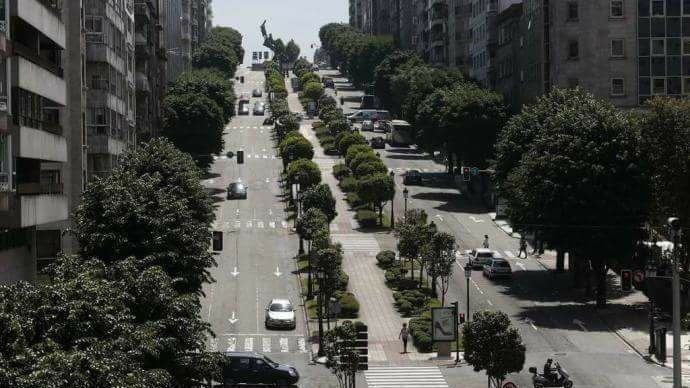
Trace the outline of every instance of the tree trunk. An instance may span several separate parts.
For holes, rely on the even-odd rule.
[[[437,278],[438,277],[434,276],[432,278],[432,295],[435,297],[437,294]]]
[[[382,220],[383,205],[379,205],[379,226],[381,226],[383,225]]]
[[[559,273],[563,273],[564,271],[565,256],[565,252],[561,249],[557,249],[556,264],[556,272]]]
[[[410,276],[410,280],[414,281],[414,258],[411,258],[410,261],[410,272],[411,272]]]
[[[308,258],[308,299],[311,299],[312,295],[312,290],[313,292],[312,285],[311,256],[309,253]]]
[[[420,261],[420,274],[419,279],[420,285],[423,285],[423,281],[424,265],[423,261]]]

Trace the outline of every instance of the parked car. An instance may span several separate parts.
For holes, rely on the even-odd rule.
[[[253,352],[225,352],[226,362],[222,372],[223,378],[223,386],[231,387],[240,384],[257,385],[257,384],[281,387],[288,387],[296,384],[299,380],[299,374],[295,368],[289,365],[279,364],[264,355]]]
[[[421,185],[422,183],[422,176],[420,171],[416,170],[408,170],[403,176],[403,184],[408,185]]]
[[[354,123],[361,122],[365,120],[372,120],[375,115],[377,114],[377,110],[357,110],[348,115],[347,117],[349,121]]]
[[[272,299],[265,310],[265,324],[266,328],[287,328],[294,329],[296,326],[296,316],[294,308],[291,302],[286,299]]]
[[[505,259],[499,258],[492,258],[488,263],[483,266],[483,274],[490,279],[501,278],[512,278],[512,271],[509,263]]]
[[[242,183],[238,182],[233,182],[228,186],[227,191],[227,199],[247,199],[247,186]]]
[[[257,102],[254,104],[253,113],[256,116],[263,116],[265,113],[265,104],[262,102]]]
[[[469,258],[469,263],[472,267],[477,269],[481,268],[495,258],[500,258],[500,255],[496,252],[487,248],[476,248],[471,250],[465,251],[465,253]]]
[[[385,145],[386,143],[384,137],[380,137],[376,136],[378,137],[373,137],[370,141],[370,146],[374,149],[385,149]]]
[[[240,101],[239,105],[238,106],[238,115],[249,115],[249,102],[247,101]]]
[[[369,120],[363,120],[362,123],[361,127],[361,131],[374,131],[374,125],[373,121]]]
[[[329,77],[324,77],[322,81],[325,88],[335,88],[333,79]]]
[[[262,97],[262,90],[257,88],[253,90],[252,95],[254,97]]]

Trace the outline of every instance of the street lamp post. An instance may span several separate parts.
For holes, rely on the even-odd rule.
[[[651,293],[651,289],[650,284],[652,280],[656,275],[656,272],[652,266],[648,265],[645,271],[645,281],[648,297],[649,295],[649,345],[648,352],[650,356],[655,353],[655,349],[654,316],[654,302]]]
[[[405,187],[403,191],[404,203],[404,217],[406,217],[407,211],[407,202],[409,194],[409,191],[407,187]]]
[[[680,293],[680,278],[679,274],[680,256],[680,240],[682,231],[679,218],[670,217],[667,222],[671,236],[673,241],[672,276],[673,304],[673,388],[682,388],[681,359],[681,341],[680,332],[681,328]]]
[[[391,179],[393,180],[394,186],[393,196],[391,200],[391,228],[395,228],[394,209],[395,189],[395,175],[394,171],[391,171],[390,174]]]
[[[466,300],[467,298],[466,307],[466,322],[470,322],[470,292],[469,283],[471,278],[472,272],[472,268],[469,262],[465,265],[464,270],[466,281]]]

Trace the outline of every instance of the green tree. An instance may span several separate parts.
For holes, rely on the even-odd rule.
[[[585,260],[595,269],[597,276],[597,304],[602,307],[606,302],[606,274],[610,266],[630,258],[638,233],[638,228],[647,217],[648,191],[637,134],[633,130],[628,118],[609,103],[581,90],[557,90],[539,99],[535,106],[524,108],[522,113],[508,123],[497,146],[497,169],[507,167],[507,171],[498,171],[500,193],[508,202],[508,214],[513,225],[521,230],[538,229],[541,239],[551,247],[570,253],[571,263],[579,267],[578,261]],[[519,152],[526,150],[515,165],[508,164]],[[558,268],[563,269],[562,259],[558,259]],[[516,143],[517,139],[526,143]]]
[[[300,48],[295,42],[292,38],[287,44],[285,48],[285,52],[287,60],[290,63],[294,63],[298,60],[300,52]]]
[[[309,71],[302,74],[299,79],[300,81],[300,85],[306,86],[308,83],[313,82],[321,84],[321,79],[316,73]]]
[[[318,251],[315,257],[315,264],[316,270],[324,275],[322,287],[320,286],[319,293],[323,292],[320,299],[319,313],[323,316],[330,317],[330,303],[324,303],[325,301],[329,301],[340,284],[340,277],[342,258],[341,252],[336,247],[329,247],[331,248],[322,249]]]
[[[313,287],[312,280],[312,242],[315,236],[320,235],[320,231],[326,229],[327,231],[329,222],[325,215],[318,209],[311,208],[303,212],[297,220],[296,225],[297,232],[300,237],[308,241],[308,251],[307,255],[308,261],[308,298],[311,299]]]
[[[300,58],[295,61],[295,63],[293,67],[293,72],[299,79],[305,73],[312,70],[312,64],[305,58]]]
[[[222,138],[224,123],[222,109],[211,99],[205,95],[194,93],[170,94],[164,99],[163,130],[164,136],[171,140],[179,149],[190,154],[201,168],[207,169],[212,161],[212,155],[222,152],[224,143]]]
[[[312,143],[297,132],[291,132],[298,134],[295,136],[286,136],[279,146],[279,151],[285,165],[292,161],[300,159],[312,159],[314,155]]]
[[[333,373],[337,378],[341,388],[349,388],[354,386],[355,376],[358,370],[359,364],[359,354],[355,347],[356,341],[356,333],[355,325],[350,321],[346,321],[341,325],[337,326],[327,332],[324,340],[325,352],[328,361],[326,365]]]
[[[367,162],[359,164],[353,172],[353,174],[356,178],[361,179],[367,176],[375,174],[384,174],[388,172],[387,167],[380,159],[374,162]]]
[[[217,70],[211,69],[202,69],[185,72],[168,88],[168,94],[173,95],[200,94],[208,97],[214,101],[223,111],[223,116],[225,123],[234,115],[236,98],[232,81]]]
[[[475,313],[472,320],[463,327],[463,336],[462,340],[465,352],[464,359],[478,372],[484,370],[487,375],[489,383],[497,387],[502,386],[502,382],[509,373],[520,372],[523,368],[525,360],[525,348],[518,330],[511,325],[509,317],[503,312],[484,311]]]
[[[209,251],[210,237],[209,228],[215,217],[212,202],[201,184],[201,173],[194,165],[191,159],[164,139],[156,139],[127,152],[122,159],[121,165],[105,178],[95,180],[88,185],[74,214],[74,233],[84,257],[96,257],[109,264],[131,258],[143,269],[152,266],[161,266],[174,281],[179,293],[200,293],[203,284],[213,281],[207,269],[216,265],[215,260]]]
[[[433,293],[436,294],[436,284],[439,277],[441,281],[441,306],[445,306],[445,298],[453,272],[453,268],[456,262],[456,255],[455,257],[456,247],[455,238],[450,234],[442,232],[437,232],[432,236],[424,250],[425,255],[428,259],[428,264],[427,271],[432,280]]]
[[[372,152],[365,151],[355,155],[350,161],[348,165],[349,169],[354,171],[354,170],[358,169],[360,165],[370,163],[377,163],[381,161],[379,157]],[[347,157],[346,160],[347,163]]]
[[[238,60],[235,53],[232,48],[218,43],[204,43],[196,49],[192,56],[192,63],[195,68],[214,68],[230,77],[235,74],[238,64]]]
[[[427,244],[428,237],[427,222],[428,217],[426,212],[421,209],[411,209],[406,213],[404,218],[396,222],[395,236],[398,239],[397,246],[398,251],[401,256],[410,260],[411,266],[411,274],[410,278],[414,279],[414,260],[418,258],[422,252],[423,247]]]
[[[427,65],[421,65],[417,66],[402,67],[391,79],[392,102],[393,106],[400,106],[399,114],[405,120],[416,125],[416,116],[419,108],[427,97],[438,89],[446,88],[450,85],[454,85],[461,84],[466,82],[465,77],[458,70],[449,70],[433,68]]]
[[[345,164],[349,166],[352,162],[354,158],[361,154],[367,154],[375,156],[373,149],[367,144],[358,144],[352,146],[348,148],[345,154]]]
[[[397,74],[401,68],[420,66],[424,64],[423,60],[415,53],[411,51],[396,50],[390,54],[376,67],[375,74],[375,80],[374,85],[376,93],[382,105],[387,109],[395,113],[400,112],[400,106],[395,104],[391,82],[392,77]]]
[[[317,103],[324,94],[324,88],[321,83],[313,82],[308,82],[303,89],[303,96],[316,103]]]
[[[340,114],[338,114],[336,119],[328,123],[328,128],[331,135],[336,135],[350,130],[350,124],[346,118]]]
[[[306,190],[313,186],[318,185],[321,181],[321,173],[317,164],[310,160],[304,159],[300,159],[290,163],[288,167],[287,176],[287,180],[291,183],[299,183],[302,190]]]
[[[336,201],[328,185],[326,184],[320,184],[307,190],[302,195],[302,205],[304,209],[309,209],[314,208],[320,210],[325,215],[329,222],[333,221],[337,215],[336,206]]]
[[[244,52],[242,45],[243,36],[236,30],[230,27],[216,26],[209,31],[206,42],[208,43],[219,44],[231,48],[234,52],[239,63],[243,62]]]
[[[650,170],[651,192],[651,224],[656,225],[664,225],[666,218],[670,216],[676,216],[687,222],[690,218],[690,178],[690,111],[690,103],[685,100],[679,100],[668,98],[654,98],[646,103],[646,110],[643,114],[639,123],[643,154]],[[690,233],[685,233],[682,237],[684,246],[690,246]],[[687,262],[689,255],[685,255],[687,261],[683,266],[686,270],[690,267]]]
[[[361,144],[367,144],[367,140],[363,135],[358,132],[342,132],[342,135],[340,139],[336,141],[336,145],[338,149],[341,154],[346,154],[347,151],[351,146]]]
[[[383,221],[383,207],[384,203],[393,199],[395,190],[395,186],[392,178],[387,174],[376,174],[363,178],[359,183],[357,189],[357,194],[364,202],[372,204],[374,208],[379,210],[379,224],[381,225]]]

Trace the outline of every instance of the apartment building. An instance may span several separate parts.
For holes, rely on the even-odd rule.
[[[349,25],[361,31],[363,26],[363,21],[362,6],[363,0],[349,0]]]
[[[88,173],[90,177],[106,175],[118,164],[118,159],[128,145],[134,144],[136,140],[135,123],[135,89],[134,0],[84,0],[84,23],[86,34],[86,62],[85,71],[88,90],[85,107],[86,113],[86,126],[88,141]]]
[[[210,28],[211,18],[211,0],[192,0],[191,5],[191,39],[192,53],[197,49],[200,44],[206,39],[207,33]]]
[[[161,105],[165,92],[167,83],[166,78],[166,61],[167,53],[164,45],[165,39],[163,22],[159,0],[136,0],[134,4],[135,28],[135,76],[136,98],[136,132],[138,140],[147,140],[159,135],[161,123]]]
[[[521,97],[523,90],[520,79],[517,73],[524,65],[519,61],[524,59],[520,54],[523,46],[524,48],[521,27],[522,9],[523,3],[517,3],[511,5],[507,8],[498,14],[496,22],[497,34],[497,43],[495,55],[495,89],[501,91],[504,96],[504,101],[513,114],[519,112],[522,104]]]
[[[61,245],[61,230],[45,227],[68,219],[68,201],[63,180],[69,165],[67,138],[61,117],[62,109],[68,104],[63,67],[63,54],[66,47],[66,37],[60,1],[12,0],[0,2],[0,64],[6,70],[0,74],[0,282],[35,279],[37,270],[46,265],[42,258],[54,258]]]
[[[191,69],[192,42],[191,27],[191,0],[170,0],[163,3],[163,7],[165,20],[167,60],[167,79],[169,83],[174,82],[182,73]]]
[[[450,36],[449,49],[449,65],[460,70],[465,74],[469,74],[472,62],[470,58],[471,30],[470,26],[472,5],[472,0],[452,0],[449,16],[449,32]]]

